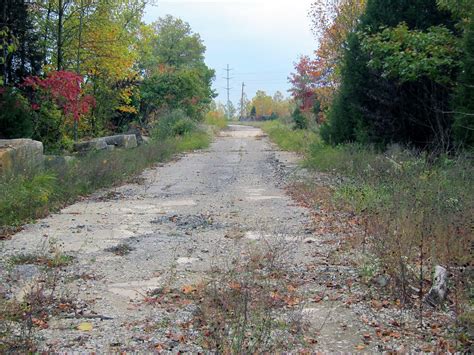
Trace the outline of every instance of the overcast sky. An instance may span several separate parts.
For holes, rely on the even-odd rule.
[[[168,14],[178,17],[189,23],[194,31],[200,34],[207,48],[206,57],[207,64],[216,71],[215,89],[219,95],[217,100],[226,103],[226,82],[224,69],[228,63],[233,70],[231,76],[231,99],[236,106],[240,98],[242,81],[246,84],[246,93],[249,98],[253,97],[257,90],[263,90],[270,94],[280,89],[287,97],[288,84],[287,78],[300,54],[311,54],[317,46],[310,29],[310,21],[307,14],[313,0],[217,0],[213,1],[191,0],[159,0],[156,6],[148,7],[145,16],[145,21],[149,23]]]

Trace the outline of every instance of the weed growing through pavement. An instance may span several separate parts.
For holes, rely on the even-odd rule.
[[[45,329],[49,327],[48,323],[51,317],[58,314],[74,312],[75,307],[75,301],[62,286],[64,282],[63,269],[69,265],[74,260],[70,256],[63,254],[53,241],[49,246],[49,255],[44,249],[34,253],[17,255],[10,258],[2,275],[4,284],[0,292],[0,353],[31,353],[37,351],[38,342],[37,335],[37,329]],[[15,276],[17,268],[22,265],[34,265],[39,268],[29,281],[21,283]]]
[[[235,258],[230,267],[223,269],[214,269],[209,280],[194,289],[193,296],[197,303],[198,309],[195,321],[201,334],[201,344],[206,349],[223,353],[256,353],[287,350],[292,349],[302,344],[302,333],[303,323],[299,306],[301,298],[296,288],[291,283],[292,278],[285,264],[275,249],[269,248],[260,249],[256,248],[246,254],[245,258]]]

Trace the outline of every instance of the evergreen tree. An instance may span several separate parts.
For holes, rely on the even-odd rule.
[[[292,115],[293,120],[295,125],[294,124],[294,129],[307,129],[308,124],[307,123],[306,117],[302,114],[301,109],[297,107],[294,111]]]
[[[256,118],[256,107],[254,106],[252,106],[250,114],[251,118],[254,119]]]
[[[454,135],[457,143],[469,147],[474,147],[474,12],[470,15],[470,20],[464,35],[464,44],[463,42],[464,55],[462,65],[462,71],[459,80],[459,86],[456,95],[456,112],[454,124]]]
[[[0,29],[7,28],[10,35],[8,41],[16,40],[16,49],[7,55],[3,47],[3,55],[4,59],[0,61],[0,70],[4,79],[4,83],[11,85],[20,83],[26,76],[38,74],[41,68],[43,57],[39,44],[39,40],[38,33],[36,33],[30,17],[28,7],[31,6],[30,1],[20,0],[3,0],[0,6]]]
[[[325,140],[334,144],[355,141],[383,145],[395,142],[426,147],[440,138],[432,132],[433,120],[444,127],[449,125],[449,117],[440,117],[435,112],[448,111],[450,89],[437,84],[425,78],[420,78],[416,82],[403,83],[395,78],[386,78],[381,71],[370,68],[369,63],[370,57],[362,48],[361,39],[357,32],[349,34],[341,72],[342,76],[340,90],[328,115],[329,121],[322,129],[322,135]],[[404,22],[412,29],[425,30],[431,26],[442,25],[453,27],[453,22],[449,14],[438,9],[435,0],[368,0],[367,7],[357,31],[371,34],[379,32],[383,26],[392,27]]]

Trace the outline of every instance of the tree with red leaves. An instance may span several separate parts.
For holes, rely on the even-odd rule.
[[[36,76],[26,78],[24,82],[24,86],[29,87],[40,95],[32,102],[32,109],[37,110],[41,108],[41,102],[49,99],[60,108],[66,117],[72,117],[74,121],[74,137],[77,141],[77,126],[81,117],[89,113],[91,108],[95,105],[95,99],[90,95],[85,95],[83,91],[83,77],[77,73],[66,71],[54,71],[49,73],[44,79]]]
[[[316,62],[308,56],[300,56],[299,62],[295,63],[295,73],[291,73],[288,79],[292,86],[293,87],[289,90],[293,97],[298,103],[302,112],[308,112],[314,107],[315,94],[315,90],[317,86],[316,77],[319,76]]]

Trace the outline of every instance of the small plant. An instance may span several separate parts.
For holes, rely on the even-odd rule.
[[[105,251],[110,252],[116,255],[120,256],[124,256],[129,254],[135,249],[128,244],[122,243],[121,244],[105,249]]]
[[[21,254],[14,256],[10,259],[10,264],[15,265],[25,265],[30,264],[44,266],[51,268],[60,268],[68,266],[73,262],[74,258],[68,255],[58,253],[51,256],[47,255],[33,254]]]

